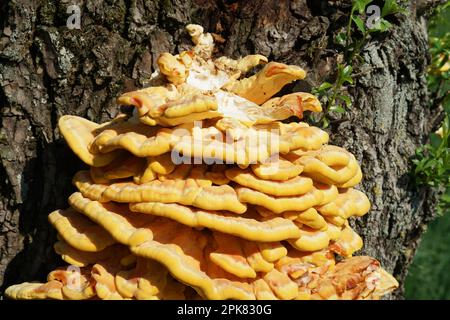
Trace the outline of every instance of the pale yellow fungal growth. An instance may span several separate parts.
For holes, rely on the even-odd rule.
[[[282,273],[275,269],[274,269],[267,273],[263,278],[272,290],[275,295],[280,299],[289,300],[294,299],[298,294],[298,285],[293,281],[286,275]]]
[[[107,296],[107,299],[123,299],[148,300],[171,299],[186,299],[183,293],[185,286],[179,283],[175,283],[168,273],[166,268],[154,261],[138,257],[132,256],[136,259],[131,267],[123,267],[123,263],[118,264],[117,259],[109,262],[96,265],[97,281],[96,287],[100,287],[103,294]]]
[[[142,184],[147,183],[154,180],[158,178],[158,174],[153,170],[151,165],[150,164],[151,160],[150,156],[149,158],[147,158],[145,162],[146,162],[142,169],[133,176],[133,182],[136,184]],[[94,178],[94,182],[96,182]]]
[[[280,124],[282,134],[281,134],[283,142],[287,143],[290,151],[293,151],[301,149],[304,150],[315,150],[320,149],[322,145],[328,142],[329,138],[328,134],[324,131],[316,127],[312,127],[306,126],[301,123],[291,123],[289,124]],[[302,165],[300,162],[298,164]]]
[[[106,260],[110,258],[117,253],[119,249],[117,244],[109,246],[102,250],[97,252],[92,252],[82,251],[71,246],[63,240],[60,240],[54,244],[54,248],[56,253],[61,256],[62,259],[69,264],[79,267],[85,267],[89,265],[93,264],[99,261]]]
[[[159,218],[142,215],[134,215],[122,206],[108,203],[102,203],[83,198],[79,193],[75,193],[69,199],[71,205],[88,217],[101,225],[120,243],[131,246],[141,243],[147,239],[151,239],[154,235],[155,230],[164,236],[163,230],[160,229],[163,224],[168,228],[180,229],[180,231],[192,230],[185,226]],[[270,260],[275,259],[280,255],[280,247],[284,253],[285,249],[279,245],[275,247],[271,246],[270,250],[266,248],[262,253],[262,256]],[[206,239],[207,235],[200,232],[196,231],[201,239],[206,243],[208,242]],[[237,238],[233,238],[235,242],[239,239],[239,246],[245,247],[245,241]],[[172,234],[176,237],[180,236],[176,231]]]
[[[312,95],[305,93],[290,95],[283,99],[278,98],[263,106],[258,106],[267,100],[280,90],[285,84],[305,77],[305,72],[300,67],[271,62],[256,75],[249,78],[238,80],[239,75],[246,73],[250,68],[262,62],[268,62],[265,57],[258,55],[252,55],[236,60],[229,59],[225,57],[213,60],[211,56],[211,34],[199,35],[197,45],[192,52],[184,52],[175,56],[168,53],[162,53],[157,61],[161,72],[171,84],[164,86],[148,88],[126,93],[119,98],[117,103],[135,106],[138,110],[138,114],[141,122],[150,125],[174,126],[179,124],[218,117],[227,117],[234,118],[248,125],[271,122],[278,120],[282,120],[294,115],[301,118],[305,109],[316,112],[321,110],[320,103]]]
[[[139,117],[144,116],[148,114],[155,117],[161,116],[164,111],[164,109],[156,107],[162,105],[169,99],[175,99],[179,94],[179,93],[175,86],[171,85],[165,86],[155,86],[142,89],[130,92],[124,93],[117,100],[118,104],[131,105],[136,106],[135,111]]]
[[[62,294],[65,299],[74,300],[84,300],[89,299],[95,297],[95,292],[92,279],[89,268],[73,269],[59,268],[49,273],[47,280],[50,282],[54,281],[58,281],[63,284],[62,289]]]
[[[97,167],[104,166],[112,162],[120,155],[120,151],[118,151],[106,154],[93,153],[90,148],[90,144],[95,136],[95,132],[100,130],[102,126],[88,120],[75,116],[66,115],[66,116],[61,117],[58,123],[59,130],[74,153],[83,161],[90,166]],[[104,126],[109,124],[109,123],[102,125]]]
[[[244,239],[255,241],[279,241],[291,238],[297,238],[300,234],[298,227],[292,221],[278,217],[274,217],[260,221],[254,218],[254,216],[246,214],[242,216],[237,216],[234,214],[217,211],[206,211],[177,204],[168,204],[157,202],[145,202],[143,203],[130,203],[130,210],[137,213],[143,213],[168,218],[193,228],[206,228],[237,236]]]
[[[64,210],[57,210],[48,215],[49,221],[63,239],[74,248],[82,251],[93,252],[98,252],[115,243],[114,239],[102,228],[88,219],[87,219],[72,209],[68,209]]]
[[[219,119],[215,122],[214,127],[218,129],[221,133],[225,134],[226,138],[230,141],[236,141],[247,138],[246,137],[249,126],[234,118],[226,117],[228,118],[223,118]]]
[[[63,300],[62,289],[63,284],[58,281],[51,281],[46,283],[34,283],[26,282],[19,284],[13,285],[9,287],[5,290],[5,296],[11,299],[24,300],[39,299],[37,300],[50,299]]]
[[[164,128],[150,127],[124,122],[110,127],[104,130],[91,140],[91,148],[100,153],[109,153],[122,149],[126,150],[138,157],[145,157],[158,156],[175,150],[176,155],[205,159],[215,159],[232,163],[237,163],[247,165],[254,163],[262,163],[276,153],[286,153],[300,148],[307,149],[318,149],[328,141],[328,134],[324,131],[317,128],[301,124],[295,125],[280,124],[275,126],[257,126],[240,130],[239,139],[230,142],[226,133],[214,127],[208,127],[208,122],[181,125],[173,128]]]
[[[237,79],[241,74],[245,74],[251,69],[256,66],[260,64],[264,64],[268,62],[268,59],[262,55],[257,54],[253,55],[249,55],[235,60],[225,56],[220,57],[214,61],[215,66],[222,70],[227,71],[227,73],[232,75],[233,78]]]
[[[103,207],[109,204],[101,204],[97,202],[93,202],[86,199],[80,199],[76,194],[70,198],[71,203],[79,209],[83,207],[86,211],[82,212],[93,218],[92,214],[99,213],[103,217],[99,218],[103,226],[112,233],[116,237],[118,241],[122,240],[124,244],[130,244],[129,239],[125,234],[129,233],[135,234],[139,230],[127,221],[131,221],[137,225],[142,225],[141,221],[137,221],[130,218],[128,213],[117,206],[105,208]],[[191,248],[197,250],[202,250],[207,243],[205,236],[198,232],[186,232],[188,228],[181,225],[157,220],[158,223],[154,223],[148,222],[147,226],[149,227],[148,232],[153,234],[155,238],[151,243],[154,243],[158,238],[163,241],[167,241],[167,227],[178,229],[185,232],[173,232],[171,237],[176,237],[171,241],[181,241],[186,250],[186,244],[193,241]],[[98,267],[99,277],[104,279],[100,282],[105,283],[105,296],[115,293],[110,283],[108,283],[109,272],[104,271],[104,268]],[[120,225],[123,234],[118,234],[115,227],[107,223],[114,219],[122,221],[116,225]],[[191,283],[187,280],[183,279],[190,274],[183,272],[182,276],[183,282]],[[167,246],[167,250],[171,251],[171,247],[170,242],[162,247]],[[195,239],[199,239],[202,243],[196,243]],[[203,255],[197,257],[201,262]],[[145,255],[150,253],[146,250],[144,250]],[[166,262],[160,261],[162,263],[168,263],[164,260]],[[131,231],[126,232],[127,229]],[[205,275],[207,279],[209,278]]]
[[[200,187],[204,187],[204,188],[213,186],[212,185],[212,181],[206,177],[206,172],[209,168],[205,165],[193,165],[195,166],[191,166],[191,169],[189,173],[188,179],[192,179],[196,181],[196,182]]]
[[[188,231],[179,234],[176,238],[170,239],[167,236],[163,237],[160,233],[165,231],[161,230],[160,232],[155,232],[155,241],[149,241],[136,247],[130,247],[135,254],[156,260],[165,265],[174,277],[191,286],[201,293],[205,298],[214,299],[247,299],[254,298],[253,291],[251,285],[246,282],[238,281],[238,277],[234,280],[228,280],[231,276],[220,269],[214,268],[214,264],[208,266],[208,270],[202,270],[200,262],[203,260],[203,253],[206,243],[202,240],[199,244],[198,236]],[[169,240],[168,244],[164,243]],[[206,273],[210,273],[211,277]]]
[[[207,57],[211,56],[214,45],[214,41],[212,35],[209,33],[204,33],[204,30],[202,26],[194,24],[189,24],[185,27],[187,31],[191,37],[193,42],[195,45],[194,49],[195,53],[199,54],[203,54]]]
[[[273,292],[270,287],[268,283],[262,279],[259,279],[255,281],[253,285],[254,289],[255,297],[258,300],[276,300],[278,299]]]
[[[217,247],[209,255],[210,260],[218,265],[223,269],[228,272],[235,275],[240,278],[256,278],[256,273],[247,260],[244,251],[240,242],[237,238],[227,235],[219,233],[215,233],[213,234]]]
[[[225,185],[229,183],[230,181],[226,176],[225,174],[226,166],[222,164],[216,164],[211,166],[209,170],[205,174],[205,178],[209,179],[212,183],[212,184],[219,185]]]
[[[311,94],[302,92],[297,92],[279,97],[273,98],[265,102],[261,107],[264,108],[271,108],[275,110],[280,110],[280,112],[289,110],[292,112],[288,115],[294,115],[301,119],[303,118],[303,112],[306,111],[317,112],[321,112],[322,110],[321,104],[317,98]]]
[[[230,281],[226,287],[222,286],[224,272],[230,272],[237,276],[248,275],[232,262],[236,259],[245,259],[248,250],[243,241],[229,236],[226,242],[220,241],[225,235],[215,234],[213,239],[208,240],[207,235],[178,223],[157,219],[147,219],[146,224],[148,232],[152,234],[153,238],[135,246],[131,245],[131,251],[138,255],[156,260],[165,265],[173,275],[185,283],[192,285],[198,282],[198,286],[207,294],[220,295],[216,298],[236,298],[253,297],[252,287],[244,282],[237,281]],[[79,210],[103,226],[121,243],[130,245],[128,234],[135,234],[139,229],[135,227],[145,224],[140,220],[132,219],[129,214],[122,207],[105,203],[103,204],[83,198],[78,194],[73,194],[70,199],[70,203]],[[105,298],[114,293],[116,286],[112,287],[110,273],[104,270],[103,264],[97,264],[95,276],[100,280]],[[267,243],[272,245],[260,247],[262,258],[274,261],[287,253],[286,249],[278,243]],[[219,271],[210,265],[205,271],[199,267],[205,262],[203,250],[211,250],[210,257],[212,263],[225,269]],[[240,252],[242,258],[238,258],[239,255],[229,254],[234,250],[228,247],[219,247],[220,242],[222,245],[234,243],[235,248]],[[113,220],[120,221],[114,225],[107,223]],[[116,232],[118,225],[122,231],[120,234]],[[176,245],[184,250],[174,250]],[[172,254],[177,264],[171,261]],[[246,263],[250,268],[253,263]],[[275,286],[274,282],[268,285]],[[168,233],[169,228],[173,231]]]
[[[283,257],[287,254],[287,250],[281,243],[277,242],[262,242],[258,243],[259,250],[261,250],[261,254],[264,259],[270,262],[274,262]]]
[[[165,105],[167,108],[164,112],[163,116],[170,119],[188,116],[194,113],[200,113],[209,111],[213,111],[217,110],[217,101],[209,96],[194,96],[189,99],[184,98],[183,100],[175,102],[170,102]],[[220,114],[216,114],[216,118],[217,116]]]
[[[94,183],[89,172],[84,170],[76,173],[73,178],[72,182],[77,188],[79,190],[88,198],[103,202],[108,202],[106,201],[110,200],[103,196],[103,194],[107,188],[109,184],[102,184]]]
[[[391,291],[398,286],[398,282],[382,268],[376,260],[365,256],[348,258],[336,264],[332,254],[328,251],[321,251],[310,254],[301,253],[294,251],[289,251],[287,256],[277,262],[276,269],[286,274],[300,284],[298,289],[299,293],[296,299],[308,300],[311,299],[319,300],[328,299],[378,299],[383,295]]]
[[[115,285],[118,293],[123,297],[127,299],[146,300],[166,299],[168,296],[174,299],[183,299],[185,298],[183,293],[185,286],[179,283],[177,284],[172,281],[171,280],[166,268],[152,260],[142,258],[138,257],[134,269],[119,271],[115,277]]]
[[[319,230],[326,228],[327,226],[326,220],[319,214],[315,208],[310,208],[304,211],[288,211],[283,213],[283,217],[284,217],[290,220],[295,221],[302,224],[314,229]],[[257,210],[268,210],[266,209],[260,208]]]
[[[189,62],[191,62],[191,59],[185,59],[189,57],[185,57],[184,62],[182,58],[174,56],[168,52],[164,52],[157,58],[157,63],[162,74],[166,76],[168,81],[176,85],[184,83],[189,73]]]
[[[331,202],[321,206],[315,207],[322,215],[327,216],[338,216],[346,219],[352,216],[362,216],[368,212],[370,208],[370,202],[365,194],[358,190],[350,188],[351,189],[342,189],[336,199]]]
[[[316,281],[312,280],[306,286],[307,291],[309,291],[312,299],[342,299],[346,300],[355,299],[378,299],[387,292],[397,287],[398,283],[395,279],[381,268],[378,261],[372,258],[365,256],[353,257],[345,260],[337,264],[331,271],[324,274],[321,278]],[[347,284],[351,282],[351,287]]]
[[[170,146],[174,137],[171,129],[163,129],[156,127],[150,127],[143,124],[139,125],[129,122],[131,123],[122,123],[109,129],[105,130],[95,137],[91,142],[91,148],[97,150],[102,154],[108,154],[116,150],[124,149],[138,157],[144,157],[157,156],[165,153],[171,150]]]
[[[296,250],[310,252],[319,251],[323,249],[328,248],[342,256],[349,257],[356,251],[360,250],[362,246],[362,239],[347,225],[343,228],[324,222],[326,224],[320,229],[314,229],[305,225],[298,224],[299,236],[295,239],[288,239],[288,241]],[[274,260],[266,259],[270,262]],[[331,240],[333,243],[329,246]]]
[[[163,175],[167,175],[171,173],[175,170],[175,165],[172,160],[171,155],[170,153],[166,153],[161,155],[153,157],[150,157],[149,160],[148,164],[151,169],[158,174]]]
[[[102,201],[113,201],[125,203],[134,202],[150,202],[179,203],[185,205],[190,205],[207,210],[226,210],[240,214],[246,212],[246,205],[240,202],[234,189],[227,185],[202,187],[197,183],[195,179],[179,180],[166,180],[162,181],[156,180],[139,185],[129,182],[114,183],[109,185],[98,185],[89,180],[86,174],[78,174],[74,179],[74,183],[83,195],[93,200]]]
[[[328,247],[330,241],[330,237],[327,230],[321,231],[323,230],[317,230],[307,227],[303,226],[300,230],[301,234],[299,238],[294,240],[289,240],[289,243],[296,249],[300,251],[309,251],[307,252],[318,251],[324,249]]]
[[[90,278],[89,270],[85,269],[75,270],[77,269],[67,270],[60,268],[48,274],[47,283],[32,283],[26,282],[18,285],[14,285],[6,289],[5,293],[6,297],[13,299],[42,299],[71,300],[84,300],[89,299],[95,296],[95,292],[92,285]]]
[[[275,252],[275,255],[277,250],[279,254],[283,255],[282,249],[276,247],[278,245],[282,246],[276,241],[275,246],[272,251],[268,248],[261,247],[262,243],[258,243],[249,241],[243,241],[242,244],[242,248],[246,257],[246,259],[249,264],[255,272],[261,272],[266,273],[273,269],[275,265],[271,261],[275,260],[271,259],[274,254],[271,255],[270,252]],[[262,253],[266,249],[264,256],[263,257]]]
[[[328,141],[328,134],[324,131],[318,128],[301,125],[289,125],[277,124],[276,126],[264,125],[256,126],[240,131],[238,140],[232,139],[216,128],[214,127],[200,128],[195,126],[177,131],[183,135],[172,145],[172,149],[181,155],[188,157],[204,159],[216,159],[224,161],[227,163],[236,163],[242,165],[246,165],[264,162],[274,154],[284,153],[301,148],[318,149]]]
[[[318,183],[314,183],[314,188],[322,192],[323,197],[322,201],[317,206],[321,206],[331,202],[335,200],[338,196],[339,192],[337,187],[333,185],[329,185]]]
[[[347,181],[347,182],[340,184],[337,185],[337,187],[342,188],[350,188],[356,185],[361,182],[362,178],[363,177],[361,168],[358,165],[357,172],[354,177]]]
[[[177,166],[176,166],[174,170],[170,173],[166,175],[159,175],[158,177],[160,181],[173,180],[187,180],[191,173],[193,168],[193,166],[188,164],[181,164]]]
[[[331,223],[327,222],[327,228],[326,230],[329,236],[331,241],[336,241],[340,239],[342,234],[342,231],[343,227],[341,226],[337,226]]]
[[[187,84],[184,84],[166,91],[161,90],[157,91],[143,89],[126,93],[118,98],[118,103],[133,106],[138,109],[139,119],[142,123],[152,126],[158,125],[168,127],[203,120],[215,118],[232,118],[237,120],[236,127],[240,123],[246,126],[269,123],[279,120],[283,120],[293,116],[302,118],[304,109],[315,112],[321,110],[320,102],[313,100],[308,93],[299,93],[271,100],[261,106],[246,99],[230,92],[220,90],[211,92],[199,90]],[[166,95],[158,98],[158,94]],[[303,95],[305,100],[300,99]]]
[[[347,219],[344,218],[339,216],[325,216],[325,220],[330,223],[339,227],[343,226],[347,220]]]
[[[85,198],[79,193],[74,193],[69,198],[70,205],[79,212],[83,213],[87,217],[101,226],[110,233],[110,234],[116,241],[126,245],[136,245],[152,238],[152,232],[145,227],[151,219],[147,216],[131,214],[126,205],[119,205],[111,203],[102,203]],[[119,213],[112,214],[113,210]]]
[[[326,146],[319,150],[317,150],[304,152],[299,150],[295,151],[288,156],[288,159],[303,166],[303,175],[306,175],[310,177],[315,181],[335,185],[339,187],[351,187],[359,183],[362,177],[360,168],[354,156],[346,151],[333,146]]]
[[[101,167],[90,167],[90,175],[94,182],[99,183],[108,183],[112,180],[121,179],[132,177],[139,175],[143,169],[145,164],[145,160],[141,158],[138,158],[128,154],[124,154],[113,162],[105,166]]]
[[[228,163],[238,163],[244,165],[248,165],[252,163],[262,162],[268,158],[273,154],[277,153],[280,149],[286,153],[289,149],[288,144],[281,144],[277,147],[273,142],[280,140],[279,136],[267,130],[261,130],[249,129],[244,132],[242,138],[231,142],[227,141],[227,137],[220,131],[215,128],[210,127],[197,130],[182,137],[173,146],[173,150],[178,154],[189,158],[210,159],[216,159]]]
[[[289,196],[281,197],[271,196],[258,191],[243,187],[238,187],[236,191],[240,201],[246,203],[264,207],[270,210],[275,214],[279,214],[283,212],[295,210],[302,211],[319,204],[323,199],[323,192],[315,188],[305,194],[297,196]]]
[[[123,300],[124,298],[118,291],[115,282],[115,277],[117,273],[122,269],[116,259],[108,262],[101,262],[94,265],[91,270],[92,276],[95,281],[95,290],[96,294],[100,299],[105,300]]]
[[[153,126],[158,125],[168,127],[201,120],[221,117],[222,113],[218,108],[219,101],[212,95],[207,92],[203,93],[199,90],[189,85],[174,87],[170,87],[166,90],[156,90],[144,89],[128,92],[118,98],[118,103],[125,105],[131,105],[138,109],[139,119],[143,124]]]
[[[355,157],[345,149],[328,144],[330,136],[323,130],[300,121],[306,112],[320,112],[322,108],[318,98],[309,93],[297,92],[279,96],[279,91],[288,83],[305,78],[306,72],[300,67],[271,61],[259,54],[232,59],[228,57],[213,58],[214,37],[199,25],[187,25],[186,29],[194,44],[192,49],[175,54],[161,52],[156,62],[159,68],[147,82],[153,86],[124,93],[117,98],[118,104],[131,106],[132,112],[120,114],[110,122],[98,124],[76,116],[62,116],[58,128],[72,150],[90,168],[76,173],[72,181],[78,190],[68,198],[70,209],[53,211],[48,219],[56,230],[58,239],[54,246],[55,251],[69,265],[52,271],[44,283],[24,283],[6,288],[5,296],[12,299],[93,299],[118,300],[195,299],[376,299],[398,287],[398,282],[371,257],[351,257],[363,245],[361,237],[349,226],[348,218],[365,215],[371,209],[368,197],[353,187],[362,180],[362,171]],[[252,68],[263,65],[255,75],[246,75]]]
[[[327,249],[314,252],[303,252],[290,249],[286,255],[276,262],[275,268],[281,272],[288,275],[291,279],[296,280],[312,272],[322,274],[327,271],[335,265],[335,258],[333,253]]]
[[[276,181],[260,179],[249,169],[231,168],[225,171],[227,178],[241,185],[266,194],[276,196],[292,196],[304,194],[312,190],[313,188],[313,182],[310,178],[298,176],[284,181]]]
[[[287,84],[296,80],[304,79],[306,75],[306,72],[298,66],[289,65],[273,62],[269,62],[262,70],[252,77],[241,80],[237,80],[227,84],[224,88],[259,105],[263,104]]]
[[[268,180],[279,180],[284,181],[296,177],[301,174],[303,170],[303,166],[295,164],[281,157],[278,157],[274,160],[269,159],[265,163],[253,164],[252,163],[251,168],[254,174],[261,179]]]
[[[361,249],[363,245],[363,242],[360,236],[347,224],[346,224],[341,233],[339,239],[330,246],[330,250],[344,257],[349,257],[355,252]]]

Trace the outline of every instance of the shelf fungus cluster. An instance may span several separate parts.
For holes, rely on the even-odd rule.
[[[376,299],[396,288],[398,282],[382,268],[377,260],[366,256],[353,256],[363,245],[361,237],[350,227],[349,220],[365,215],[371,205],[365,194],[355,188],[363,177],[355,156],[342,148],[328,144],[329,137],[325,131],[301,121],[304,111],[321,112],[321,104],[312,94],[300,92],[274,97],[286,84],[305,77],[306,73],[300,67],[269,61],[262,55],[251,55],[235,60],[226,57],[212,58],[214,45],[212,36],[197,25],[188,25],[187,29],[195,45],[191,50],[175,55],[164,53],[158,58],[159,72],[150,80],[153,86],[124,94],[118,98],[119,105],[128,105],[132,111],[120,115],[110,122],[98,124],[76,116],[62,116],[59,121],[59,129],[70,147],[89,167],[74,176],[73,183],[78,190],[68,198],[69,208],[51,212],[48,219],[59,235],[54,249],[68,265],[51,272],[45,283],[25,283],[11,286],[6,291],[6,297],[19,299]],[[255,66],[258,71],[252,76],[246,76]]]

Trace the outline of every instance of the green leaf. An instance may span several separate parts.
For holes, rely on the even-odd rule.
[[[335,42],[340,45],[344,46],[346,45],[347,37],[346,33],[344,32],[340,32],[342,33],[337,34],[335,38]]]
[[[446,202],[450,202],[450,187],[447,187],[445,192],[443,195],[442,193],[441,200]]]
[[[362,33],[364,34],[366,31],[364,24],[364,23],[360,17],[358,16],[353,16],[352,19],[355,23],[358,28],[361,32]]]
[[[330,107],[330,111],[340,113],[344,113],[345,111],[345,110],[342,106],[338,105],[334,105]]]
[[[384,32],[389,30],[392,26],[392,24],[386,20],[382,18],[380,18],[378,22],[379,23],[376,23],[374,27],[368,30],[368,32],[372,33],[375,32]]]
[[[426,162],[423,166],[423,170],[430,168],[435,166],[437,162],[435,159],[428,159],[430,160]],[[429,173],[427,172],[424,173],[427,175],[429,175]]]
[[[350,107],[352,103],[351,100],[351,98],[347,95],[339,95],[339,99],[343,100],[348,108],[349,107]]]
[[[351,75],[353,70],[352,67],[353,66],[347,65],[342,69],[341,76],[341,83],[343,84],[346,82],[350,83],[348,84],[353,84],[353,80]]]
[[[329,125],[329,121],[325,116],[322,120],[322,126],[323,128],[327,128]]]
[[[445,112],[448,114],[446,115],[450,115],[450,94],[445,97],[447,98],[445,98],[443,103]]]
[[[344,67],[343,70],[343,75],[346,76],[350,76],[352,72],[352,70],[353,70],[351,65],[348,65]]]
[[[356,10],[359,14],[363,14],[365,13],[365,9],[367,5],[373,1],[374,0],[353,0],[352,6],[352,10]]]
[[[392,24],[386,20],[382,18],[381,17],[379,25],[379,30],[380,32],[384,32],[388,30],[392,27]]]
[[[332,87],[333,86],[332,84],[328,82],[326,82],[322,83],[316,90],[319,92],[322,92]]]
[[[441,144],[442,140],[442,138],[438,135],[435,133],[431,133],[430,137],[430,141],[433,148],[438,149]]]
[[[385,0],[384,6],[383,6],[381,14],[381,17],[384,17],[388,15],[397,13],[405,11],[398,5],[398,4],[396,0]]]
[[[353,84],[353,78],[352,80],[351,76],[346,76],[342,78],[344,79],[343,84],[346,82],[350,84]]]

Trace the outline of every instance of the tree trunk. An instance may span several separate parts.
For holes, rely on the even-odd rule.
[[[101,0],[79,1],[81,12],[81,29],[68,29],[66,22],[70,15],[66,8],[75,1],[14,0],[1,5],[0,18],[0,189],[0,295],[9,284],[33,280],[43,280],[47,272],[62,262],[53,251],[55,233],[47,222],[47,214],[56,209],[67,207],[66,199],[74,189],[70,179],[83,165],[69,149],[58,132],[57,119],[64,114],[79,115],[97,122],[106,121],[119,112],[115,100],[119,93],[141,87],[154,70],[156,57],[163,51],[177,52],[192,44],[183,27],[188,23],[197,23],[223,38],[217,53],[236,57],[254,53],[266,55],[269,59],[305,67],[309,72],[307,80],[289,86],[286,90],[307,90],[333,76],[337,60],[342,58],[333,45],[333,35],[348,22],[349,1],[299,0],[294,1],[258,0],[239,1],[175,0],[154,1],[134,0]],[[373,256],[402,283],[420,237],[433,215],[435,195],[427,189],[416,190],[409,176],[410,158],[432,129],[434,116],[427,107],[426,67],[427,63],[427,35],[424,19],[417,14],[416,5],[411,5],[410,14],[396,17],[391,30],[372,39],[361,52],[364,61],[356,71],[356,85],[349,91],[355,102],[350,111],[332,120],[330,128],[331,142],[350,150],[361,163],[364,179],[360,187],[372,201],[371,213],[353,222],[357,232],[364,238],[364,249],[359,253]],[[401,288],[392,297],[402,297]]]

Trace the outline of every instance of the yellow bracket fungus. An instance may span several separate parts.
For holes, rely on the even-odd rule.
[[[68,198],[70,208],[50,213],[48,219],[57,232],[58,241],[54,245],[54,251],[69,265],[50,272],[45,283],[23,283],[6,288],[5,296],[12,299],[94,299],[117,300],[196,299],[378,299],[398,287],[398,282],[371,257],[352,255],[363,247],[362,238],[349,226],[348,218],[365,215],[370,209],[369,199],[363,192],[353,188],[362,180],[362,171],[355,156],[344,149],[330,144],[328,132],[300,121],[306,112],[322,112],[319,99],[310,93],[298,92],[277,96],[286,84],[306,78],[306,73],[301,67],[270,61],[258,53],[238,58],[214,57],[214,37],[200,26],[191,24],[185,27],[194,45],[191,49],[175,54],[160,52],[156,62],[159,67],[149,80],[154,86],[123,93],[117,99],[118,104],[132,106],[130,114],[120,114],[111,121],[99,124],[77,116],[65,115],[59,119],[59,130],[73,152],[89,167],[76,173],[72,181],[78,190]],[[247,73],[260,64],[261,69],[252,75]]]
[[[350,188],[351,189],[341,189],[341,190],[336,199],[326,204],[316,207],[316,208],[322,215],[327,216],[338,216],[346,219],[352,216],[362,216],[368,212],[370,208],[370,202],[365,194],[358,190]]]
[[[80,215],[74,209],[69,209],[65,210],[57,210],[48,215],[49,221],[63,239],[73,247],[79,250],[91,252],[98,252],[115,243],[114,239],[102,228],[96,224]]]
[[[227,178],[241,185],[266,194],[266,195],[281,196],[292,196],[304,194],[312,190],[313,188],[313,182],[310,178],[299,176],[283,181],[274,181],[261,179],[252,173],[250,169],[243,170],[238,168],[231,168],[225,171]]]
[[[75,248],[71,246],[63,240],[60,240],[54,244],[54,248],[56,253],[61,256],[62,259],[69,264],[79,267],[85,267],[92,264],[96,263],[98,261],[106,260],[110,258],[117,253],[119,249],[117,244],[108,247],[102,250],[97,252],[93,252],[83,251]]]
[[[251,168],[254,174],[259,178],[265,180],[279,180],[284,181],[296,177],[301,174],[303,170],[303,166],[291,163],[290,161],[284,159],[280,156],[273,161],[270,159],[264,163],[252,164]]]
[[[297,196],[291,196],[279,197],[268,195],[264,193],[243,187],[238,187],[236,192],[241,202],[261,206],[266,208],[277,214],[287,211],[297,210],[302,211],[319,204],[324,198],[323,192],[315,188],[305,194]]]
[[[157,202],[145,202],[143,203],[130,203],[130,210],[137,213],[143,213],[168,218],[193,228],[206,228],[237,236],[244,239],[255,241],[276,241],[285,240],[291,238],[297,238],[300,234],[299,229],[290,220],[279,217],[274,217],[260,221],[251,216],[247,218],[247,214],[237,216],[234,214],[217,211],[206,211],[177,204],[169,204]]]

